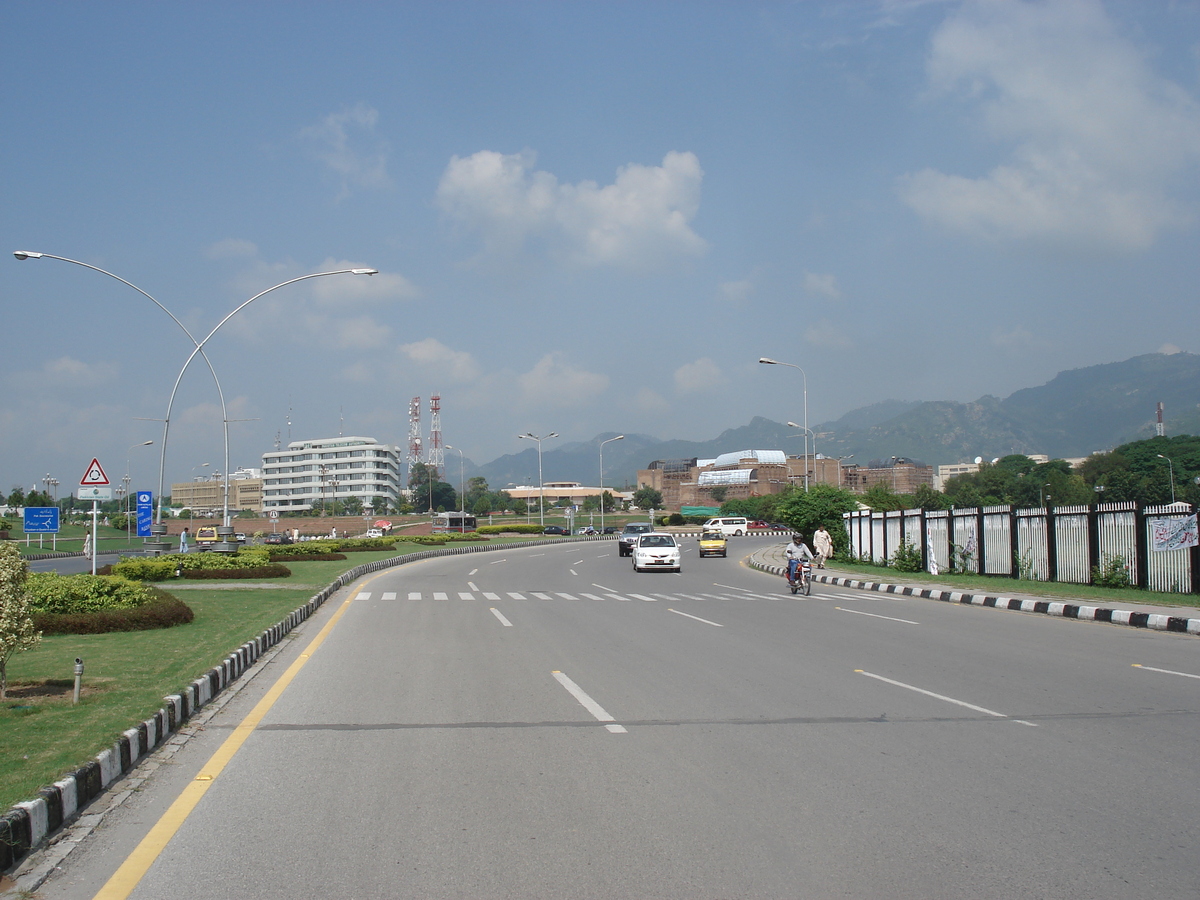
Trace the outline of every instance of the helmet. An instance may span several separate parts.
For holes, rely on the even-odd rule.
[[[792,537],[793,542],[800,543],[803,541],[803,536],[798,533],[794,533]]]

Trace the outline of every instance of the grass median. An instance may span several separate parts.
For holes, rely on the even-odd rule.
[[[345,562],[289,562],[292,576],[260,582],[258,587],[239,586],[237,582],[170,582],[160,585],[192,607],[196,617],[191,624],[164,629],[94,635],[49,635],[34,649],[14,656],[8,664],[9,696],[0,706],[0,811],[34,797],[38,789],[87,762],[117,739],[122,732],[162,709],[164,696],[178,692],[249,639],[281,620],[345,571],[368,562],[429,549],[401,541],[396,551],[348,553]],[[79,705],[73,704],[74,658],[83,658],[85,668]]]

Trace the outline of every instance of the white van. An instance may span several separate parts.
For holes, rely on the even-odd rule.
[[[702,526],[704,530],[720,531],[724,536],[741,536],[748,533],[748,521],[746,517],[718,517],[707,520]]]

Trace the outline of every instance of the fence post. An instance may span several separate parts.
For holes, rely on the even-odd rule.
[[[1058,582],[1057,571],[1057,538],[1054,508],[1051,503],[1047,503],[1045,515],[1047,554],[1048,580],[1054,582]]]
[[[1100,522],[1099,504],[1094,504],[1089,507],[1087,519],[1088,535],[1088,566],[1089,576],[1088,583],[1095,583],[1092,575],[1100,566]]]
[[[982,504],[977,507],[976,518],[977,573],[981,575],[987,574],[987,570],[984,508]]]
[[[1147,589],[1149,582],[1149,543],[1147,535],[1146,520],[1143,506],[1139,501],[1134,509],[1135,527],[1135,533],[1134,544],[1137,557],[1136,564],[1137,587]]]
[[[921,563],[922,571],[928,571],[928,528],[925,509],[921,507],[919,522],[919,531],[921,554]]]
[[[1020,579],[1020,552],[1018,532],[1018,522],[1015,509],[1010,503],[1007,515],[1009,524],[1010,543],[1011,577],[1015,579]]]

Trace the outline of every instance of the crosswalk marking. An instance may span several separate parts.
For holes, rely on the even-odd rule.
[[[591,600],[602,600],[605,599],[597,595],[588,593],[581,594],[581,596]]]
[[[566,593],[558,593],[555,595],[563,599],[577,601],[579,598]]]
[[[630,598],[638,599],[649,602],[657,602],[657,598],[643,595],[630,593]]]
[[[384,592],[382,595],[382,599],[386,601],[389,600],[395,600],[397,596],[395,592]]]
[[[436,592],[433,594],[433,598],[436,602],[437,600],[444,601],[448,599],[448,594],[444,592]]]
[[[515,600],[524,600],[526,599],[522,594],[513,592],[509,592],[508,595],[511,598]]]
[[[458,592],[459,599],[464,600],[474,600],[475,598],[473,593],[467,592]]]
[[[355,598],[355,600],[360,600],[362,601],[369,600],[371,596],[371,592],[359,592]]]
[[[499,594],[488,592],[484,592],[484,598],[491,601],[496,601],[501,599]]]
[[[420,592],[408,592],[408,600],[419,600],[423,597]]]
[[[538,599],[543,600],[551,600],[552,598],[549,594],[538,592],[531,592],[532,596]]]

